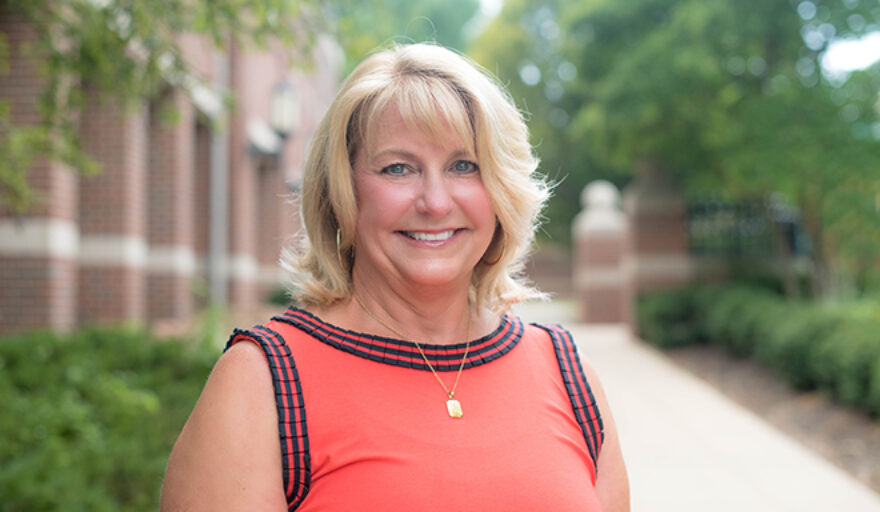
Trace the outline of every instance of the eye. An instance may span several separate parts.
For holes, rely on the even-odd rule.
[[[473,162],[465,160],[459,160],[453,163],[453,170],[459,173],[470,173],[475,172],[479,169],[477,165]]]
[[[409,168],[405,164],[399,163],[395,163],[384,167],[381,171],[382,173],[394,176],[401,176],[407,174]]]

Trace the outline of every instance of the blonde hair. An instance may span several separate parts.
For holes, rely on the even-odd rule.
[[[369,144],[377,121],[389,106],[396,106],[407,124],[438,137],[445,120],[463,140],[473,141],[481,176],[498,220],[495,234],[484,256],[474,269],[470,291],[472,302],[478,307],[485,306],[497,311],[505,311],[511,304],[543,295],[526,281],[522,273],[548,192],[545,182],[535,173],[538,162],[532,151],[525,122],[509,96],[490,76],[464,57],[440,46],[422,43],[394,47],[375,54],[363,61],[345,81],[321,122],[312,141],[304,170],[301,203],[301,215],[305,233],[298,250],[286,249],[282,255],[282,265],[291,273],[293,298],[304,305],[326,306],[350,297],[354,240],[357,212],[353,179],[353,161],[358,148]]]

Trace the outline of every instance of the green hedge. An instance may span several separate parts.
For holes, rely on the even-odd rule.
[[[36,333],[0,338],[0,440],[0,511],[138,511],[157,510],[161,481],[168,455],[218,355],[217,350],[191,345],[179,340],[158,341],[143,332],[121,329],[88,330],[65,336],[48,333]]]
[[[880,415],[880,302],[867,300],[842,303],[816,303],[788,300],[774,292],[765,289],[743,286],[701,286],[652,293],[640,297],[637,312],[640,334],[647,341],[666,348],[706,343],[719,346],[740,357],[752,357],[773,369],[794,386],[801,389],[823,389],[842,403],[859,407],[874,415]]]

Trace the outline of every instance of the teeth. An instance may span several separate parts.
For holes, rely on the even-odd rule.
[[[405,232],[407,236],[416,240],[425,241],[444,241],[450,238],[455,232],[455,230],[448,230],[442,232],[436,233],[414,232]]]

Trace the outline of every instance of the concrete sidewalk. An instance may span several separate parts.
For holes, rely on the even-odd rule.
[[[515,310],[524,320],[545,323],[561,323],[572,331],[582,356],[599,372],[616,420],[629,473],[633,512],[743,511],[794,512],[815,511],[880,512],[880,496],[856,480],[707,385],[666,360],[660,352],[630,337],[626,329],[616,325],[595,326],[575,323],[572,305],[560,302],[521,305]]]

